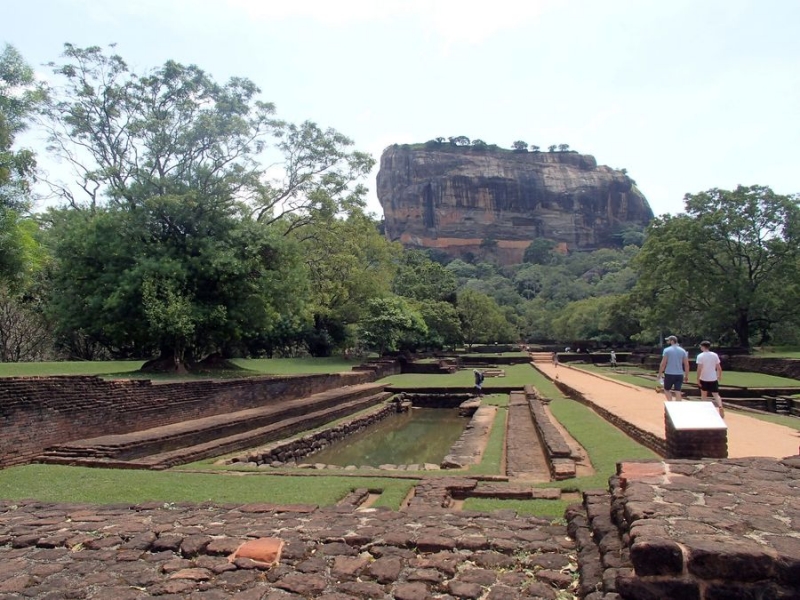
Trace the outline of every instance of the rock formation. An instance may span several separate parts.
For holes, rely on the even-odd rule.
[[[521,262],[525,249],[537,238],[552,240],[563,249],[588,250],[619,244],[613,235],[631,224],[641,228],[652,219],[653,213],[647,201],[631,179],[621,171],[597,164],[593,156],[569,152],[517,152],[445,145],[433,148],[428,145],[393,145],[383,152],[377,180],[377,193],[384,212],[387,238],[401,241],[406,247],[435,248],[454,256],[464,256],[468,251],[478,256],[490,250],[501,263],[510,264]]]

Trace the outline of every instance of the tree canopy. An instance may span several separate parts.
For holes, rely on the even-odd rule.
[[[196,65],[185,66],[173,61],[146,73],[135,74],[118,54],[107,55],[99,47],[80,48],[67,44],[64,63],[51,65],[66,84],[52,101],[49,112],[51,149],[75,167],[84,197],[76,197],[69,186],[59,187],[69,207],[51,212],[52,248],[60,260],[51,306],[65,329],[83,331],[121,351],[142,352],[154,347],[170,365],[216,352],[228,353],[254,336],[265,336],[275,324],[308,312],[309,295],[304,292],[307,272],[286,235],[321,220],[329,223],[339,212],[360,210],[364,188],[357,182],[374,164],[367,154],[349,151],[352,141],[332,129],[324,130],[310,121],[295,126],[276,119],[273,105],[258,99],[259,90],[249,79],[236,77],[221,85]],[[268,171],[261,163],[268,154],[282,158],[281,169]],[[69,304],[85,308],[85,314],[70,314]]]
[[[645,326],[701,336],[708,332],[726,341],[749,347],[754,334],[759,333],[762,341],[768,341],[776,324],[797,322],[800,311],[795,300],[800,282],[797,278],[800,237],[800,208],[796,197],[778,195],[765,186],[739,186],[734,190],[713,189],[685,197],[685,214],[656,218],[648,229],[646,240],[635,262],[639,276],[633,296],[642,309]]]

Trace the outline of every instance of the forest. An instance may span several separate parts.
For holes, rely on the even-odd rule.
[[[522,264],[501,267],[493,260],[491,243],[482,255],[453,260],[433,252],[406,250],[384,238],[380,219],[366,210],[367,177],[375,161],[342,133],[309,120],[297,124],[283,121],[252,80],[239,76],[221,84],[199,67],[172,62],[137,73],[112,48],[66,46],[59,60],[48,65],[56,84],[44,85],[13,46],[0,53],[0,361],[129,358],[150,359],[149,369],[183,370],[215,357],[326,355],[351,349],[358,352],[417,351],[496,342],[572,344],[578,340],[596,347],[654,345],[666,333],[733,346],[800,344],[800,208],[798,195],[779,195],[763,184],[686,193],[681,214],[658,216],[644,232],[621,231],[617,247],[579,253],[560,254],[547,239],[532,240]],[[19,142],[20,133],[33,129],[46,133],[49,153],[71,168],[73,181],[55,181],[37,168],[37,155]],[[34,191],[45,186],[56,201],[44,210],[35,210]],[[527,150],[526,142],[514,142],[515,151]]]

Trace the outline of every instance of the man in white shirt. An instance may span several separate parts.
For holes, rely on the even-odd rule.
[[[708,341],[702,341],[700,347],[702,352],[698,355],[696,360],[697,368],[697,381],[701,391],[701,400],[706,400],[708,393],[712,393],[713,401],[719,412],[721,417],[724,417],[724,411],[719,391],[719,383],[722,373],[721,363],[718,355],[710,350],[711,343]]]

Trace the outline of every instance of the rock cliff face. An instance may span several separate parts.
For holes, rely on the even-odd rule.
[[[472,148],[445,146],[441,150],[393,145],[383,152],[377,180],[377,194],[384,211],[387,236],[409,247],[436,248],[455,256],[492,252],[504,264],[520,263],[525,250],[534,239],[543,238],[555,241],[564,249],[587,250],[614,245],[613,234],[629,224],[646,225],[654,216],[646,199],[625,174],[605,166],[598,166],[593,156],[567,152],[514,153],[509,151],[478,151]]]

